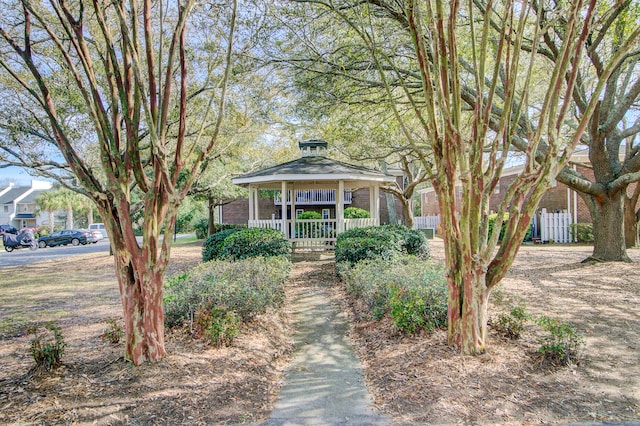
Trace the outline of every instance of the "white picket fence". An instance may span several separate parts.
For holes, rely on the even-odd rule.
[[[430,216],[420,216],[414,217],[414,229],[421,229],[430,228],[434,230],[437,230],[440,223],[440,215],[434,215]]]
[[[534,218],[534,237],[539,237],[541,242],[569,243],[574,241],[571,228],[572,220],[572,215],[569,213],[548,213],[544,208],[538,219]],[[440,223],[440,215],[433,215],[431,216],[424,216],[414,217],[414,228],[419,229],[430,228],[436,230]]]
[[[575,241],[571,232],[572,216],[570,213],[547,213],[544,209],[540,214],[540,223],[538,224],[540,233],[540,238],[541,242],[547,242],[552,241],[556,243],[569,243]]]

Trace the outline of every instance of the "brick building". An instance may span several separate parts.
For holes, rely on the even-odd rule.
[[[543,195],[538,207],[538,211],[545,209],[548,213],[557,212],[566,212],[571,213],[574,223],[590,223],[591,219],[589,211],[585,203],[576,191],[572,190],[565,185],[559,182],[554,182],[553,186]],[[503,196],[503,193],[522,171],[522,165],[504,170],[499,183],[494,192],[490,197],[489,208],[491,212],[496,212]],[[430,216],[439,214],[439,209],[437,195],[432,188],[426,188],[418,191],[420,195],[421,213],[424,216]],[[590,168],[583,166],[575,166],[580,173],[591,178],[593,177],[593,172]],[[462,193],[459,186],[456,193],[456,201],[460,201]]]

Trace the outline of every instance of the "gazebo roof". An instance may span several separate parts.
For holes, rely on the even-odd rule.
[[[390,183],[395,181],[395,176],[359,166],[330,159],[320,155],[311,155],[277,165],[255,172],[246,174],[232,179],[232,183],[244,186],[255,184],[261,187],[279,188],[282,181],[290,183],[300,183],[308,186],[325,184],[341,180],[345,182],[346,187],[354,188],[367,186],[371,183]],[[301,142],[301,147],[307,142]],[[316,143],[321,141],[312,141]]]

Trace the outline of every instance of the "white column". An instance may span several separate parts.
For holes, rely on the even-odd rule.
[[[251,184],[248,186],[249,196],[249,222],[255,220],[254,215],[254,205],[253,188]]]
[[[254,218],[255,220],[259,220],[260,219],[259,214],[259,187],[256,187],[254,190]]]
[[[286,181],[282,181],[281,186],[282,211],[282,231],[287,239],[289,239],[289,235],[287,223],[287,186]]]
[[[375,214],[374,216],[376,225],[380,225],[380,203],[379,184],[377,183],[375,184],[374,185],[374,210]]]
[[[338,183],[338,188],[336,194],[336,208],[337,230],[337,234],[344,232],[344,181],[340,180]]]
[[[295,184],[292,184],[290,189],[291,193],[291,217],[292,215],[291,224],[291,229],[292,235],[290,237],[295,238],[296,221],[296,217],[295,192]]]
[[[369,188],[369,209],[370,217],[375,220],[375,206],[374,189],[374,185],[370,183]]]

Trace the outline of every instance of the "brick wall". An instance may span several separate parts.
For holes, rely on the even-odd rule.
[[[563,184],[558,182],[555,186],[549,189],[543,196],[539,204],[538,209],[546,208],[548,212],[565,211],[569,208],[568,197],[570,202],[570,212],[574,214],[574,191],[567,191],[568,187]],[[496,212],[507,188],[518,177],[515,175],[501,177],[498,187],[490,197],[490,211]],[[435,192],[431,191],[421,193],[421,211],[423,216],[436,215],[440,213],[439,208]],[[591,223],[591,218],[588,209],[582,198],[578,195],[577,199],[578,211],[578,222],[582,222]],[[590,178],[594,177],[591,169],[582,167],[577,170]],[[458,209],[460,205],[460,199],[458,191],[456,189],[456,198],[458,202]]]
[[[223,205],[222,222],[224,223],[237,224],[247,224],[249,215],[249,202],[248,198],[241,198],[233,201],[227,204]],[[277,218],[280,218],[280,207],[274,205],[272,198],[259,198],[259,219],[271,219],[273,213]]]

